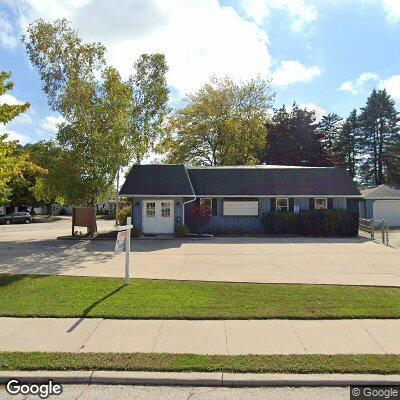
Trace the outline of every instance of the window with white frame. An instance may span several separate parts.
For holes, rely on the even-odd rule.
[[[289,199],[287,198],[277,198],[276,201],[276,211],[288,211],[289,209]]]
[[[209,211],[212,212],[212,198],[201,198],[200,200],[200,204],[204,209]]]
[[[315,210],[324,210],[328,209],[327,200],[327,198],[315,198],[314,201],[314,206]]]
[[[147,202],[146,205],[146,217],[149,218],[154,218],[155,216],[155,202]]]
[[[167,217],[169,218],[171,214],[171,206],[170,202],[161,202],[161,217]]]

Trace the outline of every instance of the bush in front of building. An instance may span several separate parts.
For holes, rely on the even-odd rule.
[[[269,212],[264,215],[263,220],[264,230],[266,234],[286,235],[288,234],[308,236],[357,236],[359,223],[357,214],[349,210],[304,210],[299,213],[287,212],[282,211],[276,212]]]
[[[184,225],[180,225],[176,227],[175,232],[175,236],[180,237],[184,237],[189,233],[189,229],[188,226]]]
[[[131,207],[125,207],[119,210],[118,209],[117,217],[117,221],[118,225],[126,225],[127,223],[127,217],[130,216],[131,216]]]

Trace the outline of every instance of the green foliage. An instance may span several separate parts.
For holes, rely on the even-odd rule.
[[[136,238],[138,238],[140,235],[140,230],[139,232],[138,228],[134,227],[131,230],[131,237]]]
[[[124,207],[126,208],[119,209],[117,213],[117,224],[120,225],[126,225],[127,223],[127,217],[130,216],[131,216],[131,207]]]
[[[201,87],[196,93],[188,96],[186,100],[187,105],[176,112],[169,122],[169,134],[157,149],[167,153],[167,161],[173,163],[185,163],[195,165],[231,165],[254,164],[259,163],[265,145],[266,135],[265,125],[269,119],[269,112],[273,97],[269,83],[260,79],[252,80],[238,84],[228,78],[220,79],[213,77],[210,82]]]
[[[175,236],[180,237],[185,237],[189,232],[189,228],[185,225],[178,225],[175,230]]]
[[[321,120],[317,126],[317,132],[320,136],[320,139],[326,152],[332,163],[336,163],[335,151],[334,150],[336,141],[338,137],[342,119],[341,117],[334,113],[330,113],[323,116]]]
[[[26,112],[30,106],[29,102],[18,105],[0,104],[0,124],[7,124],[20,114]],[[4,94],[8,91],[13,89],[15,83],[8,81],[11,77],[11,72],[0,71],[0,96]]]
[[[33,174],[43,174],[48,171],[39,167],[29,160],[29,156],[19,145],[17,141],[9,141],[6,133],[0,135],[0,204],[7,204],[10,200],[14,191],[13,189],[16,188],[15,195],[20,198],[25,197],[31,197],[29,181],[31,183]],[[20,114],[26,111],[30,107],[29,103],[18,105],[0,104],[0,124],[7,124]],[[0,95],[4,94],[11,89],[15,86],[11,81],[6,81],[11,77],[11,73],[0,71]]]
[[[317,126],[315,123],[315,113],[301,108],[295,102],[289,112],[283,107],[275,112],[270,123],[267,127],[268,134],[265,152],[262,160],[268,164],[283,165],[310,166],[330,166],[332,165],[327,152],[321,139],[321,135],[317,132]]]
[[[333,146],[333,150],[335,157],[336,164],[347,169],[351,177],[354,178],[358,171],[358,164],[360,157],[360,127],[358,115],[356,110],[353,110],[345,121],[341,126],[339,130]]]
[[[68,204],[87,204],[93,206],[97,198],[113,185],[118,168],[128,163],[131,150],[127,147],[128,108],[132,95],[130,86],[122,81],[120,75],[114,68],[106,67],[104,59],[105,47],[98,43],[84,44],[75,31],[71,29],[66,20],[57,20],[53,24],[39,20],[29,26],[23,39],[31,62],[40,74],[44,90],[47,95],[50,106],[64,117],[65,121],[59,128],[57,140],[61,147],[60,159],[64,172],[64,178],[59,180],[60,194]]]
[[[298,213],[288,212],[269,212],[264,215],[263,220],[264,228],[266,234],[293,234],[307,236],[358,236],[358,217],[356,213],[348,210],[309,210]]]
[[[365,106],[362,110],[360,117],[361,137],[361,152],[364,156],[362,162],[360,170],[363,181],[367,184],[379,185],[385,182],[399,174],[400,168],[400,153],[399,149],[400,145],[399,126],[399,116],[395,108],[395,102],[385,89],[379,90],[374,89],[368,98]]]
[[[133,157],[136,163],[140,164],[143,159],[154,147],[156,141],[161,138],[163,132],[162,127],[166,116],[170,111],[167,104],[169,92],[166,77],[168,69],[164,54],[142,54],[138,60],[134,63],[135,74],[129,78],[129,82],[132,88],[133,98],[130,107],[129,132],[130,138],[130,144],[133,150]]]

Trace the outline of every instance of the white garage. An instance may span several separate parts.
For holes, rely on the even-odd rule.
[[[360,191],[364,198],[364,202],[360,211],[361,216],[367,218],[372,218],[378,220],[388,220],[390,227],[400,226],[400,190],[386,185],[380,185],[375,187],[362,190]]]
[[[390,226],[400,226],[400,200],[376,200],[373,205],[374,218],[382,220],[383,219],[389,221]]]

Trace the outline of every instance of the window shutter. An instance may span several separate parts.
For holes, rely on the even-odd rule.
[[[309,210],[314,210],[315,208],[315,199],[313,198],[309,198]]]
[[[218,202],[218,198],[212,198],[212,215],[217,215],[218,211],[217,210]]]
[[[328,210],[332,210],[333,208],[333,198],[328,198],[327,201],[327,206]]]
[[[294,212],[294,198],[289,198],[289,210],[290,212]]]
[[[270,211],[274,212],[275,210],[276,212],[276,198],[270,198]]]

